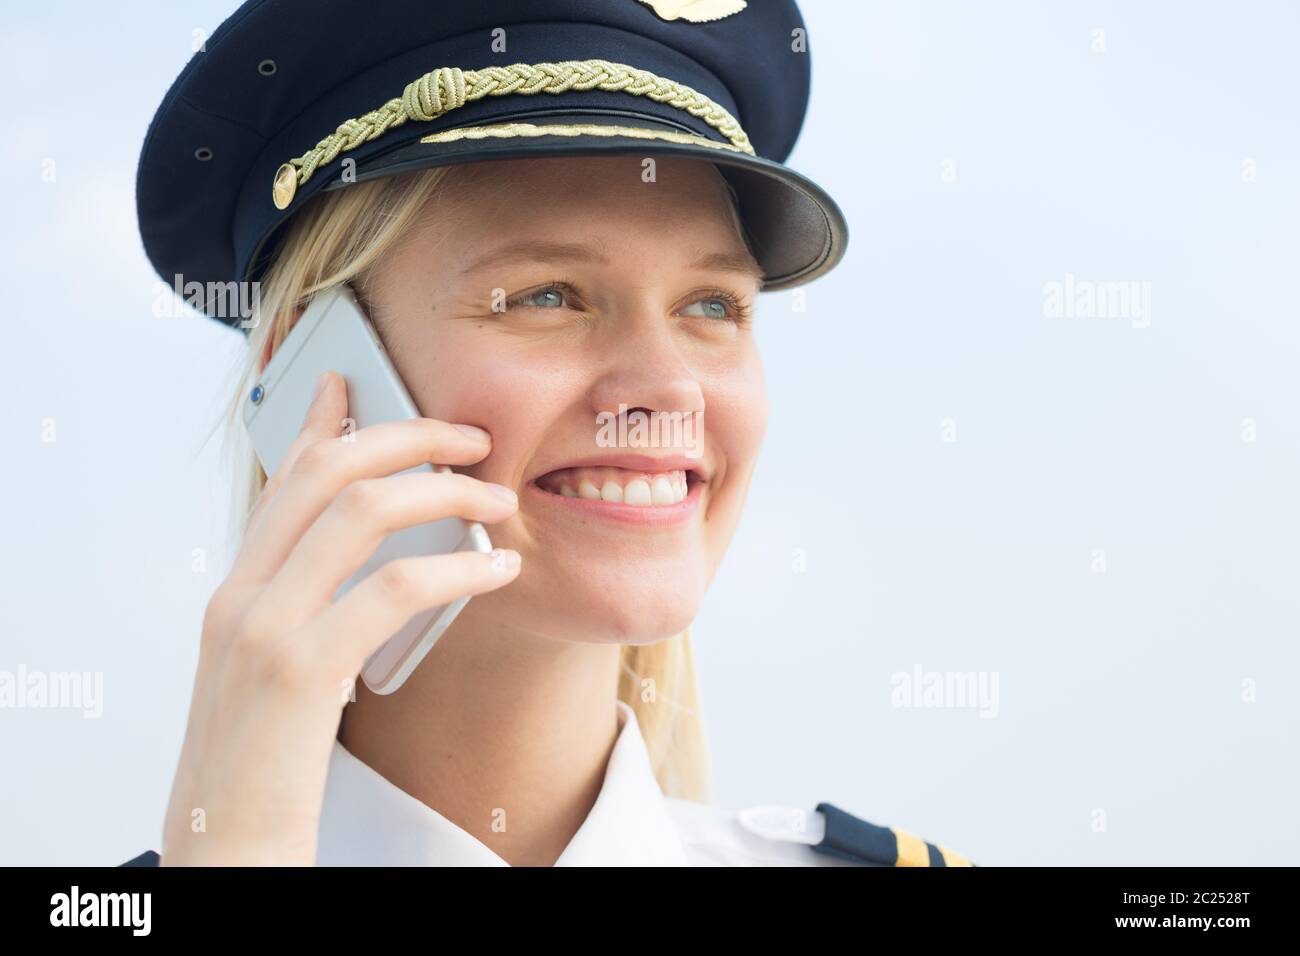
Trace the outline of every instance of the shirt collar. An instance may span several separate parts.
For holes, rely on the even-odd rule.
[[[509,864],[475,837],[383,777],[335,740],[330,760],[318,838],[317,863],[322,866],[353,865],[400,866],[505,866]],[[602,787],[589,814],[557,860],[555,866],[687,865],[686,853],[671,820],[632,707],[616,699],[620,729],[605,771]]]

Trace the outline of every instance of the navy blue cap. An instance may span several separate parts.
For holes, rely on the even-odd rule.
[[[146,134],[137,176],[137,209],[144,250],[167,284],[258,280],[285,222],[318,192],[423,167],[544,155],[684,155],[714,162],[736,191],[742,221],[769,290],[798,286],[828,271],[843,257],[848,233],[842,212],[823,189],[784,165],[802,126],[810,90],[810,55],[801,14],[794,0],[390,0],[248,0],[215,31],[168,90]],[[234,326],[238,319],[205,309],[211,316]]]

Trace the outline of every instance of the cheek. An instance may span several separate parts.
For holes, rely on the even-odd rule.
[[[768,413],[766,387],[761,365],[756,356],[729,369],[712,380],[706,394],[705,429],[722,465],[721,473],[715,476],[704,528],[705,537],[714,569],[729,546],[741,518],[766,429]]]
[[[768,414],[766,385],[762,365],[757,353],[753,352],[741,361],[712,377],[706,388],[705,430],[720,452],[729,473],[728,482],[733,477],[742,477],[746,484],[754,466],[766,431]]]
[[[526,459],[549,427],[571,403],[577,372],[546,361],[471,323],[462,325],[436,326],[418,342],[408,344],[394,362],[423,415],[453,423],[471,424],[486,429],[492,437],[492,453],[480,464],[459,469],[480,478],[513,485],[525,466]]]

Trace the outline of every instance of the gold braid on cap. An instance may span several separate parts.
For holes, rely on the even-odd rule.
[[[392,99],[378,109],[346,122],[301,156],[282,164],[274,175],[273,198],[277,209],[288,207],[298,187],[308,181],[319,166],[333,161],[341,151],[351,150],[410,120],[429,121],[486,96],[557,94],[573,90],[602,90],[646,97],[691,113],[722,133],[736,149],[754,156],[754,149],[736,119],[720,105],[686,85],[628,65],[593,59],[589,60],[490,67],[481,70],[435,69],[407,85],[401,97]]]

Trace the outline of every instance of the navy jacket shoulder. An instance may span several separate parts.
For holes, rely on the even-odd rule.
[[[157,867],[160,863],[160,856],[156,851],[148,850],[133,858],[119,865],[121,867]]]

